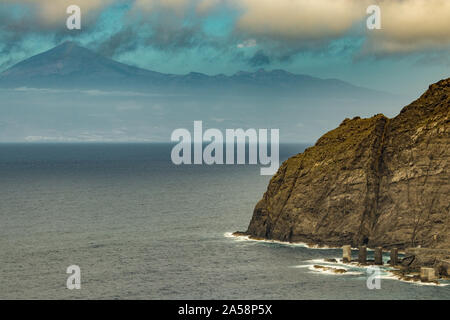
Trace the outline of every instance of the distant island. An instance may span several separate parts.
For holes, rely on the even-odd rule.
[[[390,93],[377,91],[337,79],[326,79],[279,69],[266,70],[261,68],[224,74],[211,75],[197,72],[182,74],[163,73],[130,65],[117,61],[71,41],[67,41],[45,51],[29,57],[12,65],[0,72],[1,111],[0,142],[59,141],[81,142],[88,141],[134,141],[169,142],[172,131],[198,120],[220,129],[233,128],[263,128],[280,129],[280,142],[298,142],[309,143],[316,140],[322,133],[338,125],[337,115],[351,116],[356,112],[367,117],[375,107],[384,106],[380,111],[390,115],[411,99],[396,92]],[[155,63],[152,69],[159,70],[163,67]]]
[[[343,245],[391,248],[398,248],[407,252],[402,264],[410,270],[425,266],[438,268],[450,258],[450,175],[449,170],[450,148],[449,118],[450,104],[450,78],[434,84],[418,99],[402,110],[399,115],[390,119],[381,114],[365,119],[357,117],[344,120],[339,127],[323,135],[314,146],[284,162],[271,180],[263,198],[257,203],[250,223],[246,232],[238,232],[234,235],[247,235],[254,239],[269,239],[290,242],[302,242],[313,245],[339,247]]]
[[[100,89],[129,90],[145,92],[170,93],[186,93],[247,95],[252,94],[278,94],[308,97],[315,97],[326,91],[328,96],[367,99],[383,99],[392,98],[391,94],[357,86],[338,79],[322,79],[308,75],[291,73],[284,70],[268,70],[260,69],[254,72],[240,71],[230,75],[219,74],[215,75],[209,75],[197,72],[191,72],[185,75],[167,74],[128,65],[98,54],[71,41],[67,41],[49,50],[35,55],[16,64],[0,73],[0,88],[13,88],[22,87],[43,88]]]

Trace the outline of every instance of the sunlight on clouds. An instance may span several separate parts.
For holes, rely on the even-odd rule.
[[[52,25],[60,23],[66,19],[67,15],[66,10],[68,6],[75,4],[81,7],[84,13],[92,14],[97,13],[101,9],[113,3],[114,0],[45,0],[6,0],[2,2],[14,4],[26,4],[31,5],[36,7],[37,13],[41,19],[41,23],[47,25]]]
[[[218,6],[218,5],[226,3],[226,0],[199,0],[197,5],[196,9],[199,14],[205,14],[209,12]]]
[[[236,0],[236,5],[241,6],[244,12],[237,23],[238,28],[242,31],[255,35],[277,37],[292,39],[307,40],[312,40],[326,38],[332,38],[340,36],[347,32],[355,22],[361,20],[365,14],[365,8],[364,1],[346,0],[293,0],[283,1],[261,0]]]
[[[269,37],[274,41],[292,40],[307,41],[336,39],[347,34],[355,23],[363,22],[367,19],[366,8],[373,3],[381,6],[381,12],[382,30],[371,31],[365,30],[367,42],[361,54],[378,54],[411,53],[418,51],[447,48],[450,44],[450,0],[311,0],[282,0],[278,1],[266,0],[234,0],[235,4],[245,10],[237,22],[237,29],[253,36]]]
[[[364,38],[364,47],[354,46],[353,56],[360,56],[402,54],[409,54],[447,49],[450,45],[450,0],[137,0],[133,1],[115,0],[0,0],[1,4],[24,5],[30,8],[28,20],[37,23],[31,27],[22,27],[22,17],[18,18],[11,14],[11,6],[0,6],[0,15],[4,24],[0,40],[6,49],[16,46],[29,34],[49,35],[49,29],[55,28],[55,34],[64,29],[67,16],[66,9],[70,4],[77,4],[82,8],[82,25],[101,24],[99,16],[113,5],[123,3],[129,6],[118,6],[114,9],[126,12],[141,13],[144,20],[136,19],[131,15],[126,19],[115,22],[119,30],[116,37],[103,37],[103,42],[116,41],[116,47],[126,43],[125,50],[140,46],[135,43],[153,36],[152,40],[141,44],[144,47],[154,46],[157,50],[171,52],[176,48],[184,50],[193,46],[231,48],[240,49],[257,45],[268,54],[280,53],[280,48],[290,55],[311,50],[326,50],[331,42],[349,36]],[[212,27],[205,24],[206,19],[217,19],[217,12],[221,12],[230,19],[230,26],[225,29],[219,43],[207,29]],[[366,8],[374,3],[381,6],[381,30],[365,30]],[[97,29],[83,31],[83,36],[89,38]],[[142,27],[142,21],[151,26],[145,31]],[[154,30],[152,36],[144,34]]]
[[[391,1],[385,0],[380,2],[382,16],[382,30],[379,32],[368,32],[369,43],[365,49],[367,53],[387,54],[394,53],[404,53],[427,49],[440,48],[444,48],[450,45],[450,1],[446,0],[419,0]]]

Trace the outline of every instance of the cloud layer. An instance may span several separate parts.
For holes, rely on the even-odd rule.
[[[0,53],[5,55],[0,65],[9,63],[8,54],[16,54],[28,50],[25,41],[44,39],[55,44],[67,38],[73,38],[75,34],[82,43],[93,46],[106,55],[113,56],[146,48],[162,54],[179,52],[184,55],[187,50],[200,50],[214,56],[225,55],[248,62],[250,66],[265,65],[273,61],[288,61],[292,56],[306,52],[329,53],[331,48],[341,45],[337,53],[348,49],[348,44],[340,45],[347,38],[357,39],[351,50],[353,56],[361,57],[421,54],[428,52],[433,55],[442,50],[448,51],[450,44],[450,1],[445,0],[240,0],[78,0],[0,0]],[[80,33],[69,33],[65,28],[66,8],[75,2],[82,8],[83,29]],[[381,6],[382,30],[365,29],[366,9],[371,3]]]
[[[407,53],[447,48],[450,44],[450,1],[444,0],[419,0],[391,1],[385,0],[380,2],[382,17],[382,30],[379,32],[370,33],[368,37],[368,44],[365,50],[370,53],[380,54]]]
[[[241,1],[235,1],[237,6],[243,7],[243,15],[238,19],[237,28],[250,34],[271,37],[278,39],[308,40],[327,39],[333,38],[341,36],[347,32],[355,22],[361,19],[365,10],[364,1],[344,0],[305,0],[283,1],[261,0],[243,0]]]
[[[56,0],[16,0],[12,1],[8,0],[2,0],[1,2],[8,4],[13,4],[17,6],[26,6],[38,16],[38,20],[42,25],[53,26],[60,24],[67,17],[66,10],[70,5],[76,4],[82,8],[83,8],[83,12],[90,16],[97,16],[102,8],[112,4],[115,0]]]

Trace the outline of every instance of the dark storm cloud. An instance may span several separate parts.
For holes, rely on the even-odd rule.
[[[258,50],[248,61],[248,63],[253,67],[257,67],[269,65],[271,62],[271,60],[269,56],[265,54],[262,50]]]
[[[112,57],[118,54],[125,52],[131,51],[136,49],[138,44],[135,38],[136,34],[135,30],[130,26],[125,27],[110,37],[101,42],[98,47],[97,52],[103,55],[108,57]],[[95,43],[91,43],[91,45],[95,45]]]

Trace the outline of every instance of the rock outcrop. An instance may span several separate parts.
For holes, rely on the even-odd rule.
[[[409,270],[417,270],[421,267],[431,267],[435,269],[436,274],[446,276],[450,276],[449,270],[450,264],[450,249],[441,249],[419,248],[410,248],[405,251],[405,256],[402,260],[402,266]]]
[[[426,93],[401,111],[399,115],[391,119],[380,114],[368,119],[355,118],[344,120],[339,127],[323,135],[314,146],[284,162],[271,180],[262,200],[257,203],[246,234],[252,237],[331,246],[359,245],[406,248],[411,247],[450,248],[450,219],[449,210],[450,188],[449,157],[450,138],[449,130],[450,92],[450,78],[430,86]]]

